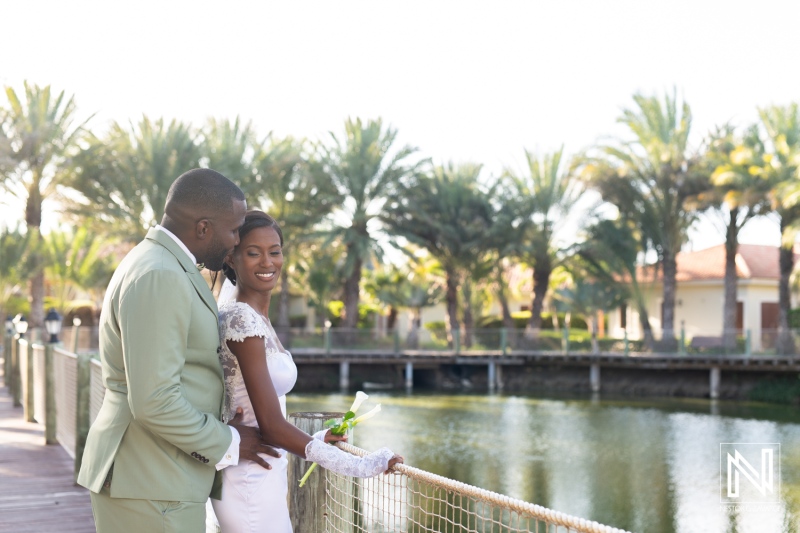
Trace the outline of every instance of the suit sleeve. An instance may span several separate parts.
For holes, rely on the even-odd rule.
[[[145,274],[129,287],[121,301],[120,326],[130,409],[136,421],[151,432],[159,436],[188,454],[208,458],[211,465],[219,463],[232,441],[230,428],[209,414],[199,411],[183,394],[181,376],[186,360],[187,342],[192,310],[194,289],[184,274],[170,271],[156,270]]]

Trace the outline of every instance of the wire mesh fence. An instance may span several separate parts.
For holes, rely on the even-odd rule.
[[[514,533],[523,532],[546,533],[626,533],[619,529],[569,515],[456,481],[405,465],[397,465],[392,473],[365,479],[348,478],[326,470],[325,531],[329,533],[428,533]],[[365,455],[365,451],[344,443],[338,443],[339,448],[356,455]]]

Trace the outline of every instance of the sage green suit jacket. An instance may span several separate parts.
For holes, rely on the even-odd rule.
[[[220,421],[224,388],[223,374],[217,353],[219,342],[217,307],[207,283],[185,252],[164,232],[152,228],[144,239],[125,257],[113,276],[106,293],[100,320],[100,357],[106,391],[101,409],[89,432],[77,482],[95,493],[100,491],[113,464],[113,478],[110,489],[111,498],[205,502],[215,486],[215,464],[219,462],[232,442],[231,429]]]

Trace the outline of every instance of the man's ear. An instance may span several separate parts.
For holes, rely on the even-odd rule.
[[[211,235],[212,231],[211,224],[208,219],[202,219],[197,222],[195,226],[195,230],[196,236],[198,240],[203,240],[207,238]]]
[[[233,269],[234,265],[233,264],[233,253],[231,252],[225,257],[224,262],[227,266]]]

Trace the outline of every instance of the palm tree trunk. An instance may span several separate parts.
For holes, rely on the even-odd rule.
[[[777,353],[783,355],[791,355],[795,353],[795,344],[789,324],[789,312],[791,304],[790,295],[790,278],[793,268],[793,247],[791,243],[787,246],[782,243],[779,253],[779,264],[780,268],[779,291],[778,334],[776,346]],[[786,217],[781,216],[781,234],[783,236],[789,224]]]
[[[394,331],[397,319],[398,313],[397,307],[391,305],[389,309],[389,314],[388,314],[386,327],[387,331]]]
[[[414,311],[410,329],[407,336],[407,347],[413,349],[419,349],[419,331],[421,324],[421,308],[415,308]]]
[[[536,266],[533,273],[533,295],[531,315],[530,321],[528,327],[527,336],[530,338],[538,338],[541,327],[544,302],[549,284],[549,279],[552,272],[552,268],[549,259],[537,262]]]
[[[637,280],[635,276],[635,271],[631,272],[632,286],[632,290],[638,313],[645,347],[648,351],[653,351],[655,346],[654,338],[651,325],[649,321],[649,315]]]
[[[464,295],[464,309],[463,313],[464,331],[464,346],[468,348],[472,346],[472,339],[474,324],[474,320],[472,311],[471,290],[471,280],[465,280],[463,285]]]
[[[501,307],[502,319],[503,327],[506,331],[506,342],[509,347],[515,348],[517,343],[516,338],[516,330],[513,318],[511,314],[506,293],[506,287],[503,279],[502,278],[502,273],[498,273],[497,286],[497,297]]]
[[[454,341],[454,335],[456,335],[460,328],[457,316],[458,300],[458,277],[454,270],[450,268],[446,268],[446,303],[448,319],[447,326],[448,341],[452,348]]]
[[[497,276],[497,280],[496,278],[497,288],[496,295],[501,307],[502,318],[503,326],[509,329],[514,327],[513,317],[511,315],[506,292],[506,285],[502,275],[503,271],[501,267],[496,268]]]
[[[357,257],[353,263],[353,268],[350,274],[345,281],[344,294],[344,306],[345,316],[343,322],[343,327],[353,329],[357,328],[358,320],[359,286],[361,278],[362,260]],[[358,253],[352,248],[348,250],[348,258],[352,254]]]
[[[737,223],[739,208],[732,208],[730,212],[730,219],[727,226],[725,247],[726,253],[725,263],[724,286],[723,331],[722,333],[723,345],[727,353],[731,353],[736,347],[736,339],[737,333],[736,329],[737,287],[736,256],[738,249],[738,227]]]
[[[677,351],[677,342],[675,334],[675,313],[676,291],[676,279],[677,267],[675,255],[670,251],[665,251],[663,259],[663,292],[662,315],[662,337],[660,345],[660,349],[664,351],[671,352]]]
[[[32,274],[29,283],[30,300],[31,304],[28,320],[29,328],[42,328],[44,324],[44,297],[45,293],[44,276],[44,262],[41,249],[42,245],[42,238],[40,233],[42,206],[42,196],[39,187],[40,178],[35,170],[33,182],[29,188],[26,206],[26,226],[32,233],[31,243],[33,252],[30,257],[30,270]]]

